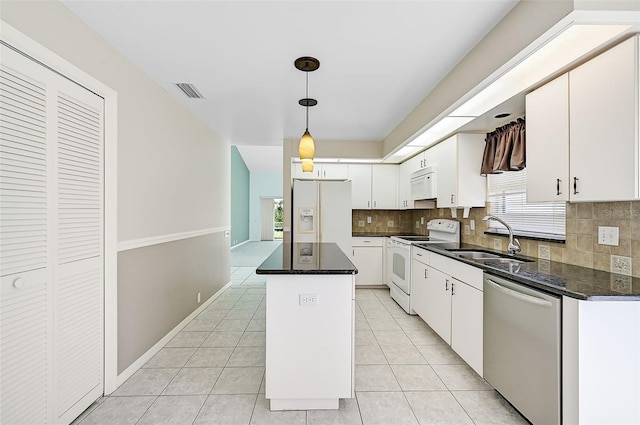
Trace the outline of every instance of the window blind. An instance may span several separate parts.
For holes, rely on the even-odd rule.
[[[488,187],[487,196],[489,207],[489,214],[499,217],[508,223],[518,233],[522,235],[527,234],[534,236],[565,239],[566,202],[526,203],[526,169],[519,171],[507,172],[500,174],[492,174],[487,176]],[[504,229],[503,225],[494,220],[490,220],[490,227],[495,230]]]

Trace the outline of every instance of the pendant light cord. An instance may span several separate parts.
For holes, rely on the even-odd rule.
[[[306,72],[306,100],[307,98],[306,105],[306,131],[308,131],[309,111],[309,102],[308,98],[309,98],[308,94],[308,90],[309,72]]]

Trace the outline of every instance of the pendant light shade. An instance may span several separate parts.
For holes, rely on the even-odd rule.
[[[302,161],[306,159],[313,160],[315,153],[315,148],[313,139],[307,129],[304,133],[299,142],[299,156]]]
[[[313,160],[311,159],[302,159],[302,170],[304,173],[308,173],[313,172],[313,166],[314,168]]]
[[[317,100],[308,97],[308,86],[309,72],[316,71],[319,67],[319,61],[312,57],[302,57],[295,60],[294,64],[297,69],[306,73],[306,97],[299,100],[299,104],[306,108],[306,129],[299,142],[299,156],[302,161],[302,168],[303,172],[313,172],[313,161],[315,154],[315,148],[313,139],[308,130],[309,124],[309,107],[317,105]]]

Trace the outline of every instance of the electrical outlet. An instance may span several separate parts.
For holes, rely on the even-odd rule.
[[[201,301],[201,294],[199,291],[197,294],[197,303],[200,303]]]
[[[472,218],[469,222],[470,230],[474,231],[475,229],[475,220],[473,219]]]
[[[420,222],[418,221],[416,221],[416,228],[419,228],[420,226]]]
[[[364,227],[365,225],[365,221],[363,220],[358,220],[358,227]]]
[[[304,306],[318,305],[318,298],[317,294],[299,294],[299,305]]]
[[[471,232],[470,225],[464,225],[464,234],[466,235],[470,235],[470,230]]]
[[[424,217],[421,217],[420,220],[420,224],[424,224]]]
[[[538,245],[538,257],[539,259],[550,260],[550,247],[547,245]]]
[[[632,261],[630,257],[611,255],[611,261],[610,265],[611,269],[611,273],[615,273],[624,275],[631,276],[632,266]]]
[[[497,238],[494,238],[493,241],[493,249],[498,251],[502,251],[502,240]]]
[[[394,227],[394,222],[393,220],[389,220],[387,223],[387,227]]]

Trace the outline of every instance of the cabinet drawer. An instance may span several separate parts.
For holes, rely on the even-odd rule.
[[[377,246],[382,247],[385,245],[385,241],[384,237],[352,237],[352,246]]]
[[[431,266],[449,275],[454,278],[470,285],[481,291],[483,290],[483,273],[482,269],[474,267],[457,260],[451,259],[441,255],[433,253],[430,253],[429,261]]]
[[[412,246],[411,247],[411,258],[420,262],[426,265],[429,265],[430,253],[429,251],[418,247]]]

